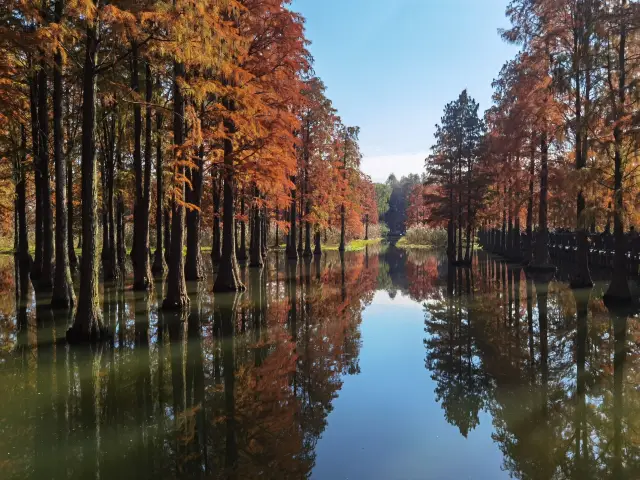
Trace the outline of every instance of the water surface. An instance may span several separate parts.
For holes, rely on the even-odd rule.
[[[91,348],[69,348],[63,340],[70,317],[49,309],[49,299],[29,291],[22,299],[16,294],[13,258],[0,258],[0,478],[44,478],[379,479],[527,479],[640,478],[640,413],[638,321],[630,312],[623,316],[608,312],[602,301],[604,283],[590,291],[572,292],[563,281],[536,283],[520,269],[480,252],[472,269],[448,271],[443,257],[435,253],[403,251],[391,247],[340,256],[334,252],[310,262],[286,263],[282,255],[271,254],[265,270],[245,269],[246,292],[236,295],[212,295],[212,275],[204,282],[189,285],[191,309],[183,315],[165,313],[157,308],[165,286],[159,281],[150,295],[131,292],[131,281],[102,287],[103,318],[114,333],[112,344]]]

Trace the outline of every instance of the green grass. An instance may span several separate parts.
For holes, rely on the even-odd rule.
[[[425,244],[413,244],[409,243],[406,237],[402,237],[396,244],[396,247],[404,249],[413,249],[434,250],[439,248],[433,245]]]
[[[381,237],[376,239],[364,240],[359,239],[349,242],[346,247],[346,251],[351,252],[364,250],[368,246],[380,244],[382,241]],[[338,251],[340,245],[323,245],[323,251]]]

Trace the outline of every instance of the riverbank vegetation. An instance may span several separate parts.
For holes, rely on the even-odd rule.
[[[607,293],[607,299],[624,302],[631,299],[625,262],[629,247],[630,227],[638,224],[636,210],[640,187],[635,174],[640,156],[640,98],[636,79],[640,71],[640,59],[638,55],[640,6],[627,0],[553,0],[512,0],[506,10],[512,26],[501,32],[504,40],[522,47],[517,56],[506,63],[494,81],[493,105],[482,115],[475,100],[465,91],[445,108],[441,123],[437,126],[436,140],[426,164],[425,177],[411,197],[411,208],[419,214],[412,221],[446,228],[448,233],[447,252],[450,264],[468,265],[477,232],[493,230],[499,233],[511,258],[522,261],[535,271],[554,271],[549,259],[548,242],[549,229],[569,229],[577,232],[577,254],[570,283],[576,287],[591,286],[587,232],[613,232],[613,279]]]
[[[360,169],[359,128],[343,124],[320,79],[314,76],[302,17],[291,10],[288,0],[205,0],[197,3],[153,1],[141,4],[48,0],[4,3],[0,8],[4,20],[0,30],[0,120],[1,218],[4,231],[15,231],[14,246],[22,277],[31,281],[38,292],[49,293],[56,308],[75,309],[75,319],[67,337],[79,341],[102,338],[107,334],[99,307],[98,281],[122,280],[127,252],[131,247],[134,291],[152,290],[154,275],[168,275],[163,309],[186,311],[189,303],[185,281],[203,279],[201,242],[210,236],[212,261],[216,266],[215,291],[243,290],[238,265],[245,262],[254,268],[263,266],[268,232],[286,240],[289,260],[321,254],[323,232],[330,227],[341,230],[339,250],[346,250],[348,236],[367,239],[369,225],[378,221],[374,184]],[[79,270],[80,290],[74,291],[71,272]],[[81,255],[76,254],[75,245],[81,244]]]

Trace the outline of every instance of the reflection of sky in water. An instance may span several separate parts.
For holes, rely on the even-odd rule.
[[[361,326],[362,346],[360,353],[360,375],[345,377],[343,386],[328,418],[328,426],[318,443],[316,465],[311,479],[400,480],[446,479],[490,479],[509,478],[508,474],[501,470],[502,456],[497,445],[491,441],[491,418],[487,413],[480,412],[480,425],[465,439],[456,427],[451,425],[445,420],[441,406],[436,400],[434,390],[436,386],[424,364],[425,356],[424,307],[398,292],[393,300],[385,291],[378,291],[372,303],[364,312]]]

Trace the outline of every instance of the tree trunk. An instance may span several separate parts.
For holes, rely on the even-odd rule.
[[[321,240],[321,233],[319,228],[318,228],[315,233],[315,241],[314,256],[318,256],[318,257],[322,255]]]
[[[145,189],[146,177],[146,171],[143,175],[142,154],[142,111],[140,102],[135,101],[134,106],[134,148],[133,152],[135,183],[134,218],[134,240],[131,254],[133,262],[134,274],[133,291],[146,291],[152,289],[153,285],[148,252],[149,239],[148,234],[148,208]],[[131,48],[132,54],[131,88],[135,94],[140,94],[139,77],[139,56],[137,43],[132,41]],[[145,163],[150,162],[151,148],[151,109],[149,104],[146,108],[145,157]],[[151,80],[148,78],[146,97],[148,103],[151,99]]]
[[[76,313],[72,327],[67,331],[67,339],[71,342],[85,342],[103,339],[106,335],[99,306],[99,292],[96,236],[97,232],[97,202],[95,149],[96,81],[97,42],[95,24],[91,23],[86,28],[86,43],[83,79],[82,132],[82,154],[81,159],[82,181],[82,225],[83,239],[80,279],[80,289]]]
[[[537,269],[550,270],[554,269],[550,264],[548,245],[548,228],[547,219],[548,209],[547,205],[548,191],[548,148],[547,133],[541,134],[541,157],[540,180],[539,214],[538,231],[536,239],[534,259],[531,267]]]
[[[202,279],[204,275],[200,243],[201,208],[202,190],[202,173],[204,166],[204,145],[200,145],[196,158],[196,166],[190,172],[191,188],[188,195],[188,201],[197,208],[188,210],[187,217],[187,248],[185,274],[186,280],[193,281]]]
[[[67,179],[66,164],[63,154],[63,148],[64,136],[62,122],[63,113],[62,84],[62,55],[58,48],[54,56],[54,77],[53,106],[54,124],[53,128],[54,142],[54,157],[56,176],[56,222],[55,245],[55,274],[51,304],[53,308],[71,308],[75,302],[75,295],[72,281],[67,248],[68,244],[67,218],[65,210],[66,204],[66,187]],[[56,0],[55,7],[55,17],[57,24],[61,21],[64,5],[64,0]]]
[[[21,123],[21,145],[20,152],[16,159],[14,170],[15,182],[15,199],[17,227],[15,232],[17,239],[17,253],[19,261],[19,270],[21,278],[28,273],[31,266],[32,260],[29,252],[28,239],[28,229],[26,213],[26,178],[24,166],[26,165],[27,157],[27,136],[25,127]]]
[[[345,217],[346,215],[344,202],[341,206],[340,214],[341,228],[340,240],[339,251],[343,253],[346,249],[346,219]]]
[[[171,206],[165,206],[164,209],[164,256],[165,262],[168,266],[170,260],[171,244],[171,224],[172,220],[171,215]]]
[[[367,241],[369,240],[369,215],[367,214],[366,213],[364,223],[365,229],[365,233],[364,240]]]
[[[166,270],[166,265],[164,255],[163,230],[163,217],[164,195],[162,145],[162,115],[158,111],[156,114],[156,206],[156,247],[152,269],[152,273],[159,276],[163,275]]]
[[[241,194],[240,207],[240,211],[241,219],[239,223],[240,229],[240,238],[237,259],[242,265],[247,261],[246,238],[246,223],[244,219],[245,213],[245,193],[243,187]]]
[[[523,264],[527,265],[530,264],[533,258],[533,211],[534,189],[535,163],[535,143],[532,135],[531,142],[531,154],[529,168],[529,191],[527,207],[526,230],[527,233],[526,248],[524,253]]]
[[[255,192],[255,199],[251,209],[252,215],[250,246],[250,267],[263,267],[264,263],[263,259],[262,244],[263,240],[262,229],[262,220],[260,212],[260,208],[257,202],[259,194],[256,187]]]
[[[588,48],[589,36],[585,38],[580,29],[588,30],[588,25],[575,25],[573,35],[573,66],[575,94],[574,98],[575,120],[575,167],[579,174],[582,169],[586,167],[586,159],[588,144],[586,140],[587,134],[582,113],[582,94],[581,90],[582,80],[581,70],[583,53],[586,53],[584,60],[587,61],[588,52],[584,52],[583,48]],[[576,232],[577,246],[575,262],[570,281],[571,287],[576,288],[585,288],[593,286],[589,268],[588,221],[585,215],[586,203],[582,186],[582,181],[578,185],[576,219]],[[579,11],[575,14],[578,16],[577,23],[582,23],[585,12]],[[585,9],[584,5],[578,4],[576,8]],[[584,75],[590,75],[587,71]]]
[[[296,236],[297,232],[296,221],[296,210],[297,206],[296,197],[296,191],[295,188],[292,192],[292,196],[290,214],[290,228],[287,245],[287,257],[292,260],[297,260],[298,256],[296,247],[297,241]]]
[[[38,76],[38,108],[39,142],[40,156],[39,161],[42,214],[42,269],[37,284],[39,291],[52,291],[53,249],[53,239],[51,193],[49,167],[49,116],[47,100],[48,84],[48,79],[46,71],[46,64],[43,60]]]
[[[34,170],[35,196],[35,244],[34,261],[30,273],[34,286],[38,281],[42,272],[43,242],[42,237],[43,233],[42,228],[42,198],[41,179],[42,175],[40,165],[40,149],[39,145],[40,141],[38,110],[38,75],[36,72],[30,79],[30,106],[33,162]]]
[[[125,211],[124,196],[122,189],[122,185],[119,185],[117,196],[116,209],[116,257],[119,270],[124,278],[126,269],[125,261],[126,259],[125,232],[125,226],[124,213]],[[117,144],[116,145],[116,164],[119,175],[123,172],[122,145],[122,133],[119,129]]]
[[[190,301],[187,293],[185,277],[183,249],[184,243],[184,224],[185,208],[181,199],[176,198],[177,194],[184,196],[185,188],[184,176],[185,172],[183,164],[175,167],[175,172],[179,182],[179,191],[174,194],[172,204],[172,215],[171,238],[170,246],[171,250],[168,268],[167,291],[162,308],[168,310],[184,310],[188,309]],[[183,94],[178,80],[184,76],[184,66],[180,63],[174,62],[173,94],[174,98],[173,120],[174,145],[178,161],[185,155],[182,150],[184,142],[184,118],[185,108]]]
[[[213,211],[214,215],[213,220],[212,253],[211,251],[212,264],[216,265],[220,263],[221,257],[221,230],[220,226],[221,220],[221,192],[222,182],[219,173],[215,173],[212,180],[213,188]]]
[[[626,253],[627,249],[624,227],[623,175],[623,160],[622,156],[623,142],[623,131],[620,122],[624,114],[626,94],[626,41],[627,35],[626,20],[621,12],[626,11],[627,1],[621,0],[620,38],[618,49],[618,72],[617,103],[614,107],[616,116],[614,131],[614,226],[615,250],[612,280],[605,295],[605,301],[610,301],[623,303],[631,301],[631,295],[627,279]]]
[[[235,252],[235,239],[234,216],[235,209],[234,188],[234,184],[233,145],[231,140],[227,138],[224,141],[224,192],[222,245],[221,260],[218,273],[213,288],[213,292],[238,291],[245,289],[240,277],[240,272]],[[233,125],[229,120],[226,126],[231,131],[235,130]]]

